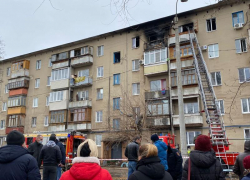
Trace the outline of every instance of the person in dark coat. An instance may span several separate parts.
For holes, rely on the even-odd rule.
[[[28,150],[37,161],[38,164],[40,164],[42,163],[38,161],[40,161],[40,156],[39,158],[41,150],[43,146],[43,136],[41,135],[37,135],[36,140],[35,142],[30,144],[28,148]]]
[[[43,162],[43,180],[56,180],[57,178],[57,168],[60,163],[62,158],[60,148],[55,144],[56,136],[52,134],[49,139],[48,143],[45,145],[43,147],[41,151],[40,158]],[[40,165],[39,166],[40,168]]]
[[[25,139],[23,135],[23,134],[18,131],[11,131],[7,136],[7,145],[0,148],[0,180],[41,180],[41,177],[37,163],[35,158],[30,155],[25,145]]]
[[[211,144],[209,136],[201,135],[196,139],[195,144],[195,150],[190,152],[190,158],[186,160],[184,167],[182,176],[182,180],[187,180],[188,178],[188,170],[189,160],[191,160],[191,170],[190,179],[193,180],[205,180],[203,179],[210,180],[225,180],[225,174],[223,173],[223,169],[220,162],[217,159],[215,153],[211,149]]]
[[[233,170],[233,172],[239,176],[239,180],[241,180],[243,178],[243,174],[245,169],[243,165],[243,160],[246,156],[250,155],[250,141],[248,140],[249,141],[245,141],[244,148],[244,153],[241,153],[237,156]]]
[[[169,167],[168,171],[171,175],[173,179],[174,180],[181,180],[182,176],[182,164],[183,160],[181,155],[179,151],[176,149],[172,149],[171,146],[168,146],[167,160],[168,164],[168,169]]]
[[[152,144],[143,144],[139,149],[139,153],[140,159],[137,164],[136,169],[136,171],[130,176],[128,180],[173,180],[170,174],[166,171],[165,172],[165,168],[161,163],[161,161],[158,156],[158,151],[156,146]]]
[[[243,164],[245,169],[244,174],[245,176],[241,179],[244,180],[250,180],[250,155],[246,156],[243,160]]]
[[[159,138],[157,134],[153,134],[151,137],[152,143],[157,147],[158,151],[158,157],[160,158],[161,162],[161,163],[165,168],[166,172],[168,169],[167,155],[167,151],[168,147],[164,141],[163,143],[160,139],[159,141]]]

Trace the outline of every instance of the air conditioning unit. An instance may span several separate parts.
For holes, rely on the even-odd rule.
[[[139,64],[142,65],[144,65],[144,60],[139,60]]]
[[[207,49],[207,45],[203,45],[202,47],[201,45],[201,50],[206,51]]]
[[[245,24],[241,23],[236,23],[238,24],[234,24],[234,29],[239,29],[243,28],[243,25]]]

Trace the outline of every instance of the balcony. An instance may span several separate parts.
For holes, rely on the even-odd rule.
[[[24,107],[15,107],[13,108],[8,108],[8,114],[7,112],[8,115],[21,114],[26,114],[26,108]]]
[[[195,126],[203,126],[203,118],[204,117],[200,116],[200,114],[186,114],[184,118],[185,124],[185,125],[190,127]],[[173,115],[173,122],[174,126],[179,126],[179,116],[177,115]]]
[[[14,96],[23,95],[27,95],[28,91],[28,89],[22,88],[20,89],[14,89],[9,91],[9,97]]]
[[[81,101],[77,101],[69,102],[69,109],[78,108],[92,107],[92,101],[90,100],[85,100]]]
[[[73,79],[72,77],[71,80],[70,87],[72,88],[76,88],[85,87],[92,86],[93,83],[92,78],[83,76],[84,77],[80,77]]]
[[[66,62],[53,63],[52,68],[52,69],[56,69],[66,67],[70,66],[69,65],[69,61],[64,61]]]
[[[146,125],[147,127],[154,126],[169,126],[170,124],[170,118],[168,117],[159,117],[155,118],[147,118],[146,121]]]
[[[7,135],[8,134],[12,131],[15,130],[16,130],[22,133],[24,133],[24,127],[6,127],[6,131],[5,129]]]
[[[20,69],[12,71],[11,76],[11,78],[26,77],[24,76],[28,77],[29,75],[29,70],[27,69]]]
[[[61,125],[57,124],[59,125],[51,125],[48,127],[48,131],[56,132],[61,131],[65,131],[65,124],[59,124]]]
[[[153,41],[145,43],[144,44],[144,51],[149,51],[153,50],[160,49],[167,47],[167,41],[166,43],[164,39],[160,39],[158,40]]]
[[[88,66],[93,64],[93,56],[89,54],[86,55],[77,57],[71,59],[71,66],[74,67],[79,67]]]
[[[145,100],[152,100],[161,99],[165,99],[169,97],[169,91],[167,90],[165,90],[165,94],[161,91],[146,92],[145,93]]]
[[[188,32],[182,32],[184,33],[180,33],[179,38],[179,42],[182,43],[186,42],[190,42],[190,38]],[[171,45],[175,44],[176,40],[175,42],[175,37],[173,34],[172,37],[170,37],[168,41],[169,45]],[[195,34],[194,36],[194,33],[189,33],[191,34],[191,38],[194,38]]]
[[[8,84],[7,86],[9,90],[23,88],[28,88],[29,86],[29,78],[25,77],[21,77],[23,78],[10,79],[8,80]]]
[[[68,129],[71,129],[81,131],[87,131],[91,130],[91,122],[83,121],[81,122],[73,122],[75,123],[69,122],[68,127]],[[76,124],[77,123],[79,124]]]
[[[59,80],[51,81],[51,87],[50,85],[51,90],[60,89],[65,89],[69,88],[69,79],[63,79]]]
[[[63,90],[65,91],[61,91],[63,92],[62,99],[63,100],[51,102],[49,104],[49,110],[52,111],[63,110],[68,109],[68,103],[69,95],[69,91],[67,90]],[[57,92],[52,92],[55,93]],[[59,90],[58,92],[60,92]],[[51,93],[50,95],[52,95]]]
[[[198,86],[196,87],[191,87],[183,88],[183,96],[190,96],[195,95],[195,96],[199,95],[199,87]],[[178,90],[176,89],[172,89],[171,93],[172,97],[178,97]]]
[[[182,65],[182,68],[185,68],[194,67],[193,62],[194,62],[193,58],[190,60],[181,61]],[[172,70],[177,69],[177,65],[176,62],[171,62],[170,65],[170,70]]]
[[[147,76],[152,76],[156,75],[167,74],[168,70],[168,66],[166,62],[161,62],[163,63],[159,63],[150,65],[145,65],[144,68],[144,75]]]

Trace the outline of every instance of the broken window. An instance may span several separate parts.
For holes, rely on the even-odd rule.
[[[81,51],[82,50],[79,49],[75,50],[74,54],[75,53],[74,55],[76,56],[80,56],[81,55]]]
[[[157,35],[153,35],[149,36],[149,41],[152,42],[157,40]]]
[[[120,52],[114,52],[114,63],[120,63]]]
[[[193,28],[193,23],[188,23],[190,24],[184,24],[186,25],[179,26],[179,33],[186,32],[189,30],[192,30]]]
[[[213,31],[217,30],[216,29],[216,18],[212,18],[212,19],[205,20],[207,21],[207,30],[208,32]]]
[[[213,86],[216,86],[221,85],[221,76],[220,72],[212,72],[211,75],[211,81]]]
[[[140,37],[138,36],[132,39],[132,48],[138,48],[140,43]]]
[[[239,39],[235,40],[236,52],[238,53],[247,52],[247,47],[246,38],[242,39]]]

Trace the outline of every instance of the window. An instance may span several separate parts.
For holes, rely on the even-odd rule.
[[[150,64],[152,64],[166,61],[167,59],[167,52],[166,48],[162,49],[153,51],[147,52],[144,53],[144,63],[145,65]]]
[[[133,83],[132,86],[132,91],[133,95],[139,95],[140,93],[140,83]]]
[[[188,56],[194,54],[192,52],[191,45],[184,45],[180,46],[180,55],[181,57]],[[171,54],[171,58],[176,58],[176,48],[173,48],[174,54]]]
[[[50,86],[51,84],[51,76],[48,76],[47,79],[47,86]]]
[[[99,67],[97,69],[97,77],[103,77],[103,66]]]
[[[17,97],[12,97],[8,98],[8,107],[24,106],[26,106],[26,97],[24,96],[15,96]]]
[[[89,95],[88,90],[87,91],[83,91],[77,92],[78,99],[79,101],[88,100],[89,99]]]
[[[154,101],[148,102],[148,113],[146,114],[151,115],[165,115],[169,114],[169,101],[167,100],[162,100],[158,101]]]
[[[103,88],[99,89],[97,89],[97,99],[99,100],[103,99]]]
[[[120,108],[120,98],[113,98],[113,110],[119,110]]]
[[[115,130],[119,130],[120,128],[120,119],[113,119],[113,129]]]
[[[73,121],[84,121],[85,119],[85,113],[86,113],[88,112],[84,110],[86,109],[73,109],[75,110],[71,110],[71,115],[73,115]]]
[[[187,145],[194,145],[194,138],[200,134],[202,133],[199,131],[196,132],[187,132]]]
[[[52,63],[51,58],[49,60],[48,67],[52,67]]]
[[[96,135],[95,140],[96,138],[96,144],[97,146],[101,146],[102,139],[102,135]]]
[[[250,113],[250,98],[243,98],[245,99],[241,99],[242,108],[242,112],[245,113]]]
[[[63,68],[65,69],[60,69],[52,70],[51,77],[51,81],[54,81],[64,79],[68,79],[69,77],[69,69],[67,68]]]
[[[41,60],[37,60],[36,63],[36,67],[37,71],[39,69],[41,69]]]
[[[119,85],[120,83],[120,74],[114,74],[113,77],[113,84],[115,85]]]
[[[51,102],[62,101],[63,99],[63,91],[57,91],[55,92],[51,92],[50,94],[50,98],[49,102]]]
[[[217,30],[216,29],[216,18],[214,18],[206,20],[207,24],[207,31],[209,32]]]
[[[186,25],[179,26],[179,33],[185,32],[189,30],[188,29],[192,30],[193,28],[193,23],[188,23],[190,24],[184,24]]]
[[[33,107],[38,107],[38,98],[33,98]]]
[[[198,104],[197,102],[193,102],[191,103],[184,103],[184,114],[194,114],[199,113]]]
[[[120,52],[114,52],[114,63],[120,63]]]
[[[102,122],[103,114],[103,112],[101,111],[97,111],[96,114],[96,122]]]
[[[191,70],[186,70],[182,71],[182,84],[185,85],[195,84],[197,83],[195,75],[195,70],[193,69],[189,69]],[[177,86],[177,72],[171,72],[171,86]]]
[[[81,55],[89,54],[89,47],[87,46],[83,47],[81,49]]]
[[[233,28],[236,24],[240,24],[244,23],[244,16],[243,11],[238,12],[234,13],[232,15],[233,24]]]
[[[137,125],[138,121],[139,123],[140,117],[140,107],[133,107],[133,117]]]
[[[219,57],[219,48],[218,44],[211,44],[213,45],[209,45],[208,48],[208,52],[209,58],[214,58]]]
[[[152,81],[150,83],[150,91],[159,91],[167,89],[166,88],[166,80],[164,79],[160,80],[158,80]]]
[[[103,46],[98,46],[98,49],[97,56],[103,56],[104,54],[104,46],[102,45]]]
[[[225,114],[224,107],[224,100],[218,100],[218,104],[221,114]]]
[[[8,85],[5,85],[5,93],[9,93]]]
[[[48,126],[49,124],[49,123],[48,120],[49,122],[48,118],[49,120],[48,116],[45,116],[44,119],[44,126]]]
[[[5,120],[1,120],[0,125],[0,129],[4,129],[5,127]]]
[[[49,105],[50,96],[46,96],[46,106],[50,106]]]
[[[211,81],[213,86],[217,86],[221,85],[221,76],[220,72],[212,72],[211,75]]]
[[[85,75],[85,77],[88,76],[89,76],[89,69],[84,70],[78,71],[78,77],[84,77]]]
[[[236,53],[240,53],[247,52],[247,43],[246,38],[242,39],[236,39],[235,42],[236,49]]]
[[[35,79],[35,88],[39,88],[40,84],[40,79],[38,78],[39,79]]]
[[[140,69],[140,65],[139,61],[141,60],[136,59],[138,60],[132,60],[132,71],[138,71]]]
[[[250,68],[242,68],[238,69],[239,71],[239,77],[240,83],[244,82],[247,81],[245,82],[250,82]]]
[[[3,102],[2,107],[2,111],[7,111],[7,103],[5,102]]]
[[[32,121],[31,125],[32,127],[36,127],[37,119],[37,117],[32,117]]]
[[[244,138],[248,140],[250,140],[250,129],[244,129]]]
[[[9,66],[7,69],[7,76],[10,76],[11,70],[11,68]]]
[[[132,38],[132,48],[138,48],[140,44],[140,37],[139,36],[137,37]]]
[[[51,111],[50,114],[50,123],[63,123],[64,121],[65,116],[65,112],[63,110],[61,111]]]
[[[68,52],[63,52],[61,53],[52,55],[51,57],[51,61],[54,62],[59,60],[63,60],[68,58]]]

